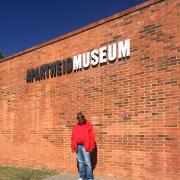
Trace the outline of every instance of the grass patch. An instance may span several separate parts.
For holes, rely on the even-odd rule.
[[[44,169],[37,169],[23,168],[7,166],[0,166],[0,180],[42,180],[44,178],[58,174],[58,172],[54,170]]]

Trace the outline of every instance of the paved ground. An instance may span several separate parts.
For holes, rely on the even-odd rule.
[[[78,176],[75,176],[71,174],[61,173],[63,174],[56,175],[48,178],[42,179],[45,180],[78,180]],[[110,179],[101,177],[95,177],[94,180],[112,180],[114,179]]]

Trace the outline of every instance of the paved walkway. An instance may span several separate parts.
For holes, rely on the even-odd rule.
[[[57,175],[43,179],[44,180],[78,180],[78,176],[77,176],[70,174],[69,174],[64,173]],[[95,177],[94,180],[112,180],[114,179],[110,179],[101,177]]]

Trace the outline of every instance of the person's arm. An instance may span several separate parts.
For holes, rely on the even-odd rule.
[[[93,125],[91,123],[91,127],[89,132],[90,138],[90,151],[92,151],[95,147],[95,137]]]
[[[75,140],[75,127],[73,127],[72,131],[71,142],[71,146],[72,152],[75,152],[76,151]]]

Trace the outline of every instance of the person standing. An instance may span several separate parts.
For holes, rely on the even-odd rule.
[[[78,121],[74,126],[72,130],[71,144],[72,152],[76,152],[77,153],[77,157],[79,169],[79,180],[93,180],[93,175],[91,162],[90,157],[91,153],[95,147],[95,136],[93,126],[89,121],[88,122],[82,113],[83,112],[79,112],[77,115],[77,119]]]

